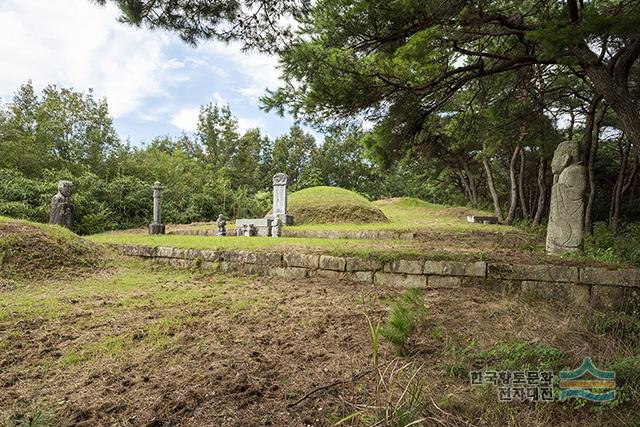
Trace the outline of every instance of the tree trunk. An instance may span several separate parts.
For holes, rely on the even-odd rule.
[[[640,114],[638,110],[626,88],[626,83],[619,83],[607,70],[601,63],[589,63],[584,68],[586,73],[592,82],[596,90],[607,102],[616,114],[621,123],[621,127],[633,145],[636,147],[640,146]]]
[[[472,207],[475,208],[477,207],[478,196],[477,193],[477,186],[475,177],[471,171],[467,159],[464,159],[463,158],[461,162],[468,180],[468,185]]]
[[[530,216],[529,211],[525,195],[525,184],[524,180],[525,172],[525,152],[524,148],[520,148],[520,165],[518,181],[520,203],[523,216],[527,220]]]
[[[460,168],[457,172],[458,177],[463,188],[465,195],[465,197],[471,201],[472,200],[471,191],[468,180],[467,180],[465,175]]]
[[[487,182],[492,198],[495,214],[499,222],[502,222],[503,220],[501,208],[499,201],[499,197],[496,189],[494,180],[492,172],[490,167],[489,160],[485,157],[482,161],[487,177]]]
[[[587,199],[587,204],[585,210],[585,218],[584,223],[585,233],[589,235],[593,233],[593,206],[595,199],[596,186],[595,171],[595,163],[599,142],[599,135],[600,123],[606,111],[607,106],[603,107],[597,119],[596,113],[602,98],[599,96],[594,96],[590,104],[587,114],[587,118],[584,138],[583,143],[583,157],[587,167],[590,190]]]
[[[619,221],[621,201],[623,190],[625,174],[628,162],[628,157],[631,143],[630,141],[623,145],[621,152],[621,161],[617,178],[612,196],[610,212],[609,225],[611,232],[615,234],[619,231]]]
[[[538,167],[537,179],[538,193],[538,198],[536,207],[536,211],[533,220],[533,226],[540,225],[544,213],[546,198],[546,176],[547,162],[545,158],[543,153],[541,153],[539,158]]]
[[[567,133],[567,139],[572,141],[573,137],[574,130],[575,124],[575,113],[573,108],[571,108],[570,113],[570,122]]]
[[[515,148],[512,154],[511,158],[509,171],[510,175],[510,195],[508,215],[507,216],[505,222],[510,225],[512,224],[514,219],[518,203],[518,186],[516,169],[516,165],[521,148],[518,144]]]

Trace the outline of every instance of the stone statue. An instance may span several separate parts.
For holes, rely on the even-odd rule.
[[[73,230],[75,211],[74,206],[71,198],[73,190],[73,184],[69,181],[58,181],[58,192],[52,199],[51,206],[50,223],[60,225]]]
[[[554,176],[550,204],[549,220],[547,229],[546,250],[548,254],[560,254],[580,251],[583,236],[584,216],[584,193],[586,186],[586,171],[579,159],[579,152],[577,144],[572,141],[565,141],[560,144],[555,151],[551,166],[552,172]]]
[[[226,236],[226,220],[224,219],[222,214],[220,214],[217,219],[217,229],[216,236]]]

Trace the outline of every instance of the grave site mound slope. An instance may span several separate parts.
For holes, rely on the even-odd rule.
[[[288,204],[288,212],[294,216],[296,224],[343,223],[375,223],[387,222],[388,219],[382,211],[371,202],[361,195],[355,192],[340,188],[324,186],[319,186],[300,190],[289,195]]]
[[[60,273],[73,274],[91,270],[102,265],[105,255],[105,250],[94,243],[80,237],[68,230],[58,226],[41,224],[4,217],[0,217],[0,276],[6,277],[13,276],[36,278],[47,277]]]

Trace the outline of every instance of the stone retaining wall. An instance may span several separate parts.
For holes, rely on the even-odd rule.
[[[464,286],[473,286],[513,294],[521,294],[537,298],[550,299],[577,305],[618,310],[626,310],[636,307],[640,298],[640,269],[609,269],[598,267],[508,264],[477,262],[443,261],[404,259],[385,262],[373,259],[353,257],[340,257],[316,254],[202,250],[164,247],[149,247],[122,245],[122,250],[128,255],[157,259],[178,267],[197,266],[227,272],[298,278],[323,277],[387,286],[439,288],[454,288]]]
[[[349,239],[362,239],[385,240],[390,239],[411,240],[416,238],[416,233],[411,232],[393,231],[348,231],[300,230],[283,227],[281,237],[309,238]],[[216,229],[190,229],[186,228],[172,231],[166,234],[187,235],[216,236]]]

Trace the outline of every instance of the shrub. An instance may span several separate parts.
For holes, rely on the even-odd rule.
[[[605,223],[599,222],[594,225],[594,231],[592,235],[585,237],[584,248],[586,254],[598,260],[605,262],[626,262],[640,267],[640,222],[628,223],[623,228],[617,235],[610,232]]]

